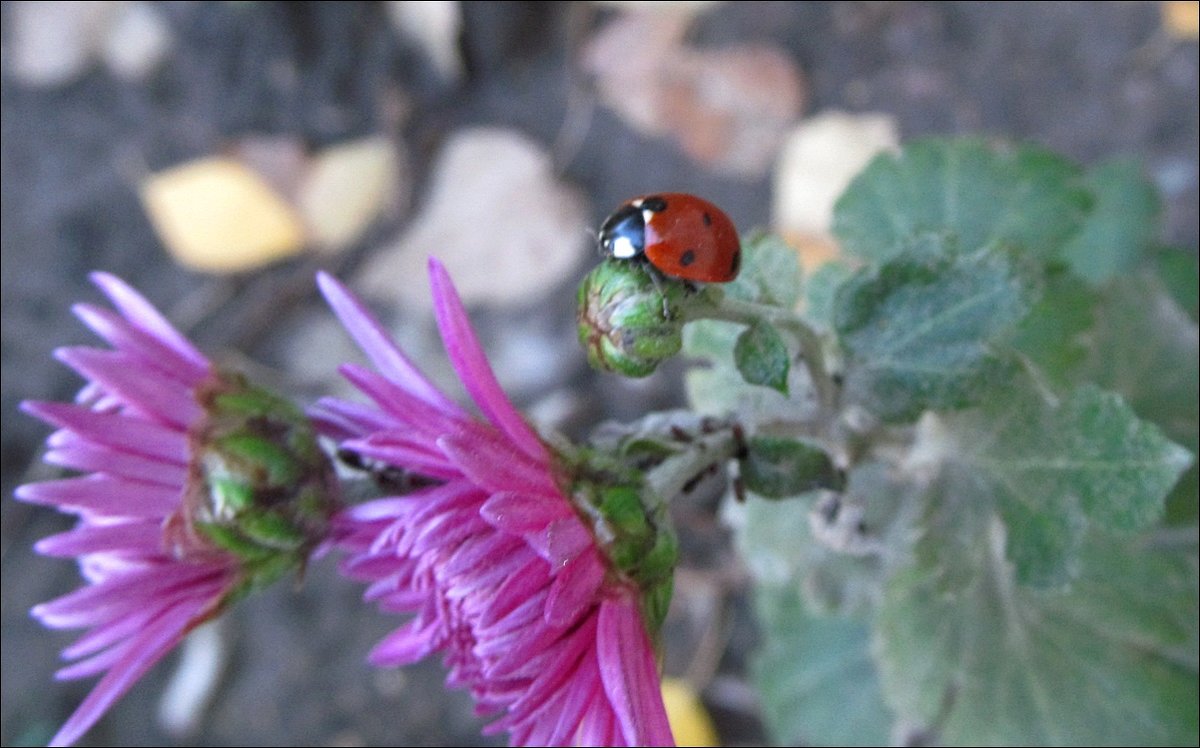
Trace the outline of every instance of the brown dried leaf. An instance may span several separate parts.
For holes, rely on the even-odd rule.
[[[465,300],[525,305],[564,280],[581,259],[588,244],[588,210],[581,193],[556,179],[548,153],[515,132],[492,128],[476,128],[452,134],[438,158],[423,209],[406,232],[370,262],[358,280],[364,292],[386,302],[398,299],[420,309],[428,306],[429,294],[425,277],[425,261],[430,255],[438,256],[450,270]]]
[[[683,45],[688,16],[643,12],[625,14],[602,28],[586,47],[582,60],[586,69],[595,76],[601,98],[633,128],[649,135],[673,137],[692,158],[718,171],[753,179],[767,169],[784,134],[803,109],[804,83],[800,71],[789,57],[776,48],[762,45],[737,45],[714,50],[700,50]]]

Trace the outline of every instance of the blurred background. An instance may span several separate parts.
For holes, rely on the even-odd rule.
[[[94,268],[117,273],[141,290],[208,353],[305,402],[342,389],[333,368],[357,356],[313,291],[313,272],[326,267],[364,293],[416,360],[453,390],[427,307],[425,257],[442,257],[461,288],[504,385],[539,424],[582,438],[598,422],[683,405],[677,363],[638,383],[591,372],[574,337],[574,287],[595,261],[592,232],[615,206],[636,195],[666,190],[695,192],[721,205],[741,229],[770,228],[790,239],[808,269],[836,253],[827,225],[833,198],[872,155],[924,134],[962,134],[1035,141],[1089,166],[1118,155],[1139,161],[1164,195],[1164,242],[1197,251],[1197,3],[408,3],[5,3],[0,68],[0,258],[2,262],[2,691],[0,743],[43,744],[89,690],[92,681],[55,684],[51,677],[70,635],[42,630],[27,609],[78,586],[74,564],[35,557],[32,542],[69,526],[68,518],[10,500],[15,485],[55,475],[37,460],[48,428],[16,410],[21,399],[70,399],[81,382],[52,358],[53,347],[92,340],[68,310],[76,300],[99,301],[86,276]],[[91,744],[478,744],[480,726],[465,694],[444,692],[439,663],[383,672],[364,666],[365,653],[398,622],[359,603],[359,586],[340,581],[328,559],[311,567],[302,586],[285,583],[236,607],[212,637],[191,647],[196,662],[217,666],[214,686],[163,701],[180,670],[177,656],[157,667],[89,734]],[[667,633],[666,668],[701,692],[724,744],[758,744],[765,738],[744,668],[757,636],[746,609],[746,580],[713,513],[720,485],[674,508],[685,553]]]

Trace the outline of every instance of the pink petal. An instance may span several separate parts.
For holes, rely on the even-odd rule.
[[[470,324],[466,311],[444,267],[434,258],[429,259],[429,273],[437,321],[448,355],[455,370],[481,411],[527,455],[542,463],[547,459],[545,449],[535,432],[531,429],[503,391]]]
[[[372,665],[395,667],[415,663],[432,653],[435,649],[433,643],[434,623],[424,623],[418,618],[392,632],[373,648],[367,659]]]
[[[172,609],[144,628],[136,639],[131,640],[128,656],[119,662],[101,679],[50,742],[51,747],[69,745],[79,740],[112,705],[131,688],[134,683],[181,640],[187,631],[198,622],[202,612],[201,608],[185,608]]]
[[[556,576],[550,590],[544,614],[546,623],[551,626],[565,628],[570,626],[589,608],[596,603],[596,593],[600,588],[607,570],[594,551],[580,554],[563,568]]]
[[[458,416],[464,415],[459,407],[438,390],[401,351],[371,312],[339,281],[327,273],[321,272],[317,276],[318,286],[333,310],[349,333],[378,370],[403,389],[415,395],[426,403],[448,414]]]
[[[90,275],[91,280],[104,292],[124,316],[168,346],[194,366],[207,369],[209,365],[206,358],[158,312],[156,308],[131,287],[115,276],[101,272],[95,272]]]
[[[57,358],[83,376],[96,382],[127,405],[159,422],[184,430],[201,416],[202,412],[188,387],[146,369],[130,356],[118,352],[106,351],[85,347],[64,347],[54,351]]]
[[[653,651],[634,599],[631,595],[607,599],[601,603],[597,636],[597,654],[602,682],[626,743],[630,745],[674,745],[662,698],[658,669]]]
[[[185,484],[187,473],[187,467],[155,459],[119,451],[73,436],[66,439],[60,439],[61,445],[48,451],[44,457],[44,462],[81,471],[101,472],[123,479],[177,488]]]
[[[65,511],[80,512],[114,518],[161,518],[167,516],[179,505],[181,497],[179,488],[129,481],[100,474],[92,474],[87,476],[22,485],[13,493],[18,499],[32,503],[51,505]]]
[[[75,405],[37,401],[25,401],[20,405],[24,411],[42,420],[64,429],[68,429],[91,441],[121,451],[167,461],[182,465],[187,465],[188,451],[186,435],[175,429],[113,413],[100,413]]]
[[[438,445],[469,479],[477,485],[491,492],[511,491],[537,493],[550,497],[558,496],[558,491],[545,468],[514,451],[481,430],[471,430],[440,436],[437,441]]]
[[[549,498],[543,495],[503,491],[495,494],[481,508],[481,515],[492,525],[503,532],[516,535],[543,530],[552,521],[571,515],[571,510],[567,502]]]
[[[136,358],[141,364],[140,368],[151,367],[184,384],[193,387],[201,382],[209,373],[210,367],[207,361],[199,361],[183,357],[163,341],[112,311],[88,304],[76,304],[72,308],[77,317],[114,348],[125,352]]]
[[[109,525],[84,524],[74,530],[46,537],[38,541],[34,547],[38,553],[50,556],[69,557],[105,551],[121,551],[151,555],[161,553],[162,531],[160,522],[127,522]]]

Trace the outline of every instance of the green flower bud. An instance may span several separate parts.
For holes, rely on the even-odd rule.
[[[270,583],[290,569],[301,569],[312,550],[328,536],[331,515],[341,506],[338,484],[330,461],[318,445],[316,433],[304,414],[289,402],[250,384],[240,375],[222,372],[197,390],[196,398],[206,413],[189,431],[191,461],[188,481],[180,512],[168,521],[167,536],[178,556],[226,552],[240,557],[247,581],[253,585]]]
[[[682,345],[681,331],[684,319],[672,311],[689,291],[685,283],[655,275],[644,263],[608,259],[601,263],[583,280],[578,293],[578,336],[592,366],[599,370],[616,372],[631,377],[644,377],[652,373],[661,362],[678,353]]]

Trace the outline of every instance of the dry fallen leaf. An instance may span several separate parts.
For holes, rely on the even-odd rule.
[[[86,72],[93,63],[102,59],[116,75],[129,79],[140,79],[152,71],[165,56],[171,44],[170,31],[159,10],[149,3],[102,0],[87,2],[73,0],[66,2],[32,2],[6,3],[6,64],[16,80],[31,86],[48,87],[66,84]]]
[[[680,746],[719,746],[719,740],[711,718],[695,691],[685,680],[667,677],[662,680],[662,693],[669,721],[676,744]]]
[[[394,245],[383,250],[362,272],[359,285],[367,294],[386,301],[399,299],[420,308],[428,305],[429,294],[425,277],[426,258],[434,254],[447,265],[462,296],[467,300],[526,305],[562,281],[581,259],[588,243],[588,210],[580,192],[556,179],[548,153],[518,133],[494,128],[478,128],[457,132],[448,139],[437,159],[423,207],[413,223]]]
[[[648,135],[673,137],[692,158],[718,171],[748,178],[760,176],[769,165],[785,132],[802,112],[805,86],[799,69],[788,56],[776,48],[763,45],[735,45],[717,49],[694,49],[682,43],[690,18],[685,15],[630,11],[613,20],[598,32],[583,51],[583,67],[595,77],[601,99],[635,129]]]
[[[808,271],[837,255],[837,249],[830,230],[834,204],[849,183],[876,154],[898,148],[899,138],[894,118],[880,114],[851,114],[834,111],[814,116],[795,127],[784,142],[775,169],[772,220],[773,229],[800,250],[802,263]]]
[[[457,81],[463,76],[464,67],[459,48],[459,39],[462,28],[462,12],[459,3],[454,0],[391,0],[385,4],[391,24],[398,32],[415,40],[427,54],[442,77],[450,81]]]
[[[1197,40],[1200,36],[1200,3],[1193,0],[1173,0],[1160,3],[1164,27],[1172,37],[1183,40]]]
[[[400,168],[396,148],[386,137],[375,136],[327,147],[315,155],[299,187],[297,203],[316,248],[335,252],[348,246],[358,239],[397,194]]]
[[[208,157],[189,162],[150,176],[140,186],[142,202],[161,240],[176,260],[189,268],[216,273],[231,273],[253,269],[298,252],[304,244],[304,231],[299,217],[262,177],[238,161],[225,157]]]

